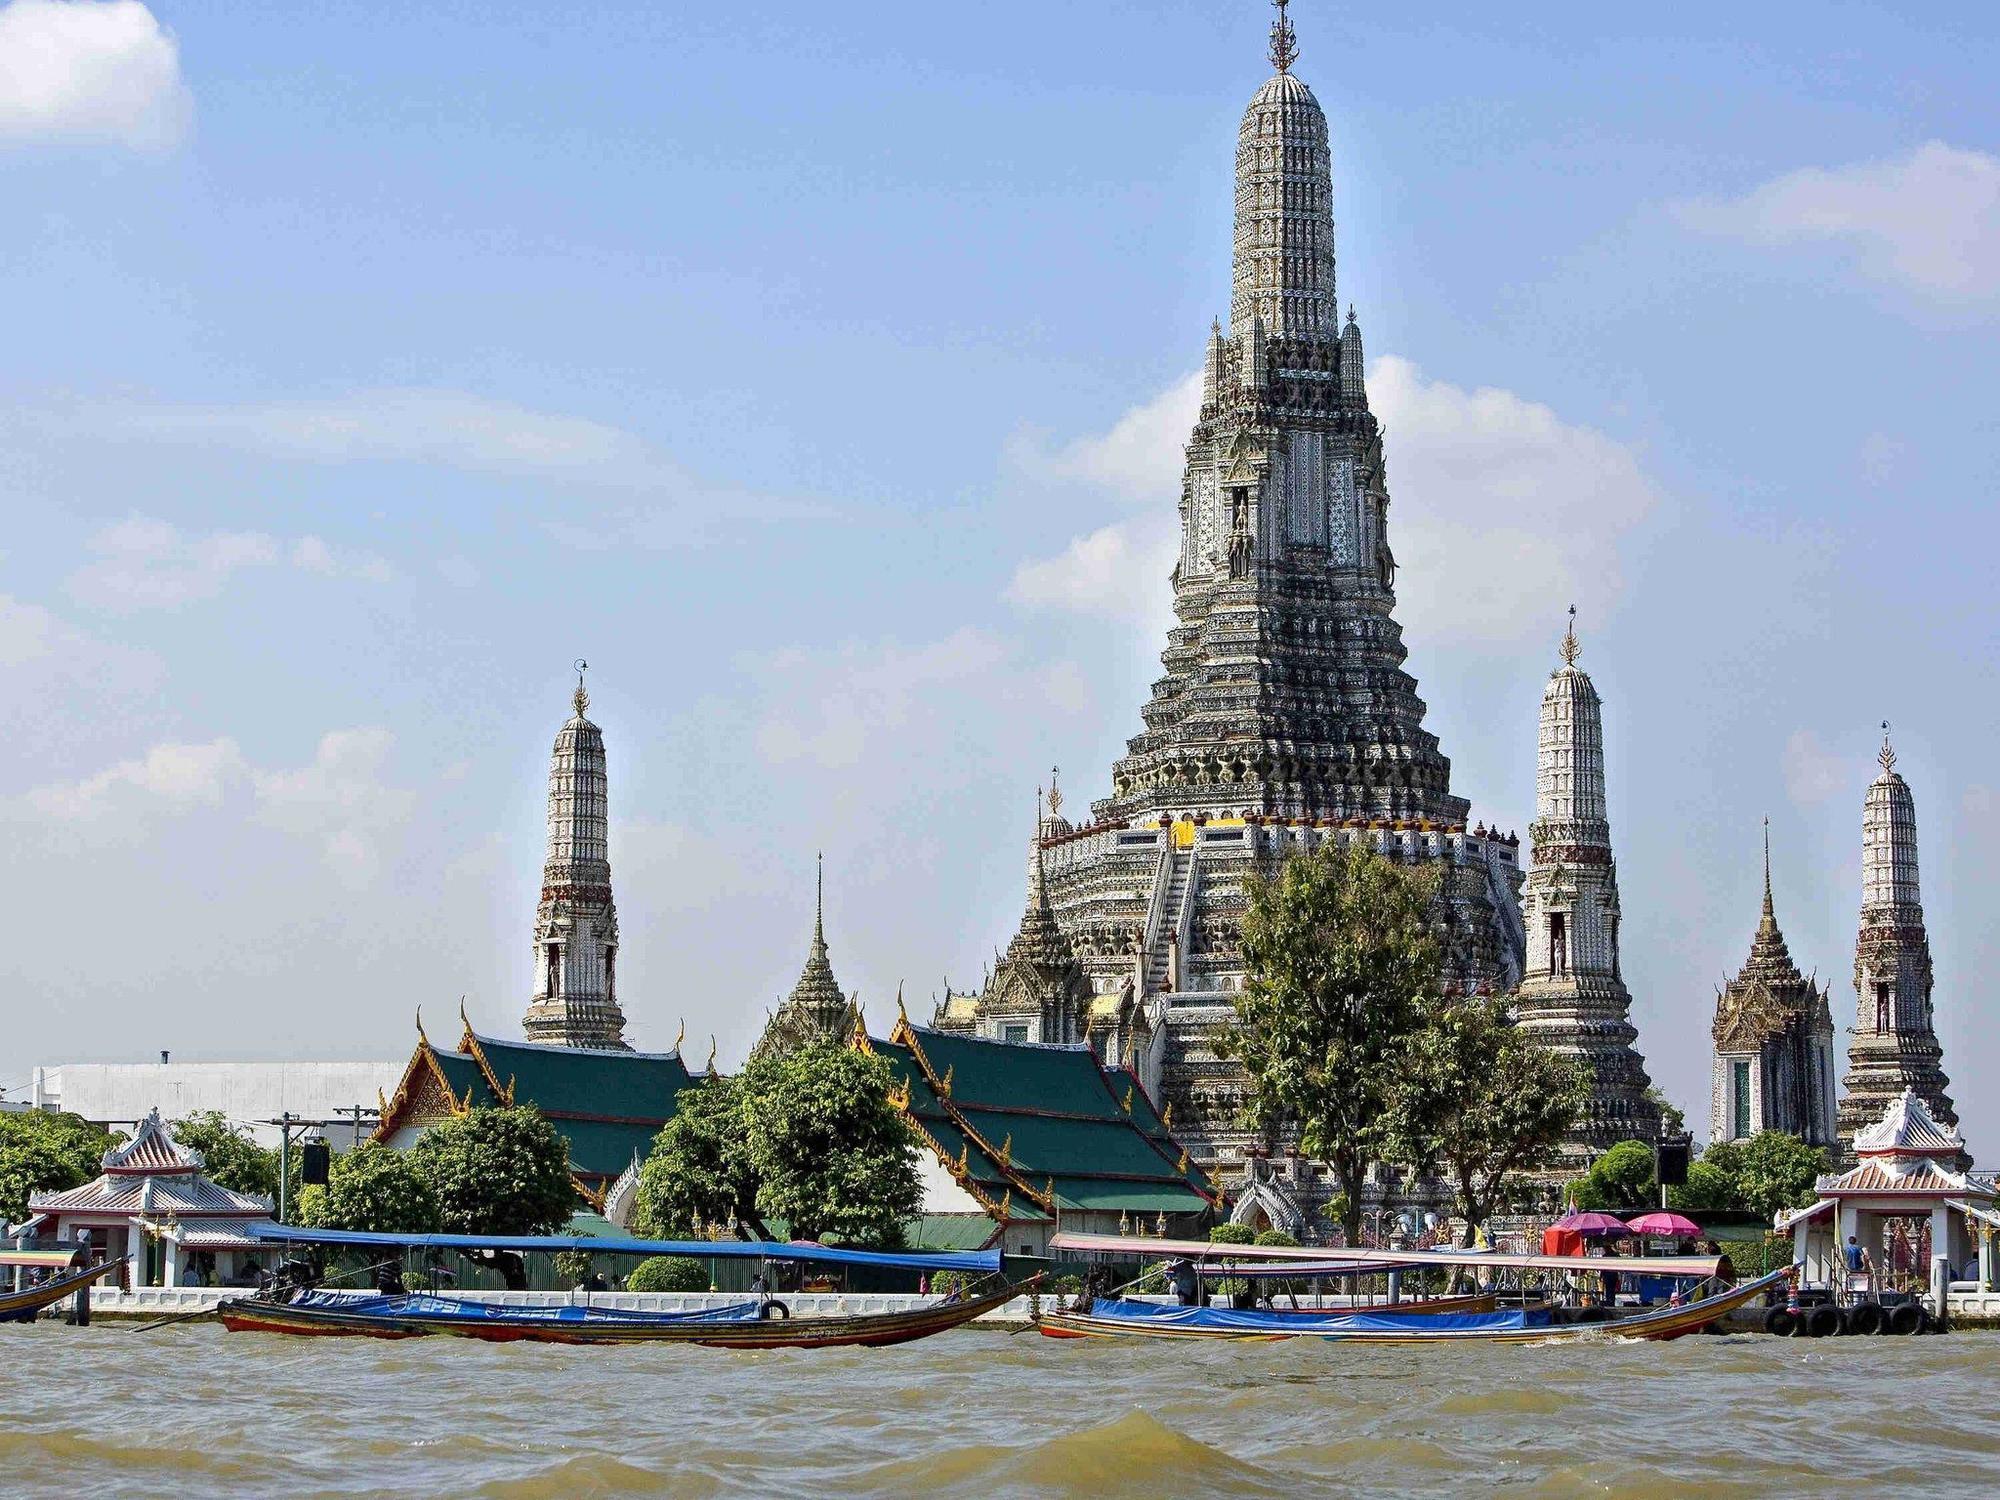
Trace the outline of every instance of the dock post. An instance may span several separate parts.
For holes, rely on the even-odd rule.
[[[91,1282],[86,1282],[79,1286],[73,1296],[73,1306],[68,1322],[77,1327],[88,1327],[90,1322]]]
[[[1939,1254],[1932,1256],[1930,1283],[1935,1324],[1941,1331],[1948,1326],[1949,1263],[1946,1256]]]

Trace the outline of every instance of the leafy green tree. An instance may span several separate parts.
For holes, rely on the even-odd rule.
[[[710,1290],[711,1282],[707,1266],[699,1259],[680,1256],[654,1256],[640,1262],[627,1279],[627,1290],[638,1292],[705,1292]]]
[[[27,1199],[34,1193],[61,1191],[88,1183],[100,1174],[102,1157],[117,1141],[111,1134],[73,1114],[33,1110],[0,1113],[0,1220],[18,1223],[27,1217]]]
[[[1580,1209],[1613,1210],[1646,1207],[1658,1202],[1653,1148],[1643,1141],[1626,1140],[1613,1145],[1595,1160],[1584,1176],[1571,1183],[1568,1194],[1570,1203]]]
[[[311,1227],[395,1234],[436,1233],[444,1228],[437,1196],[410,1154],[379,1143],[370,1142],[332,1159],[328,1184],[307,1186],[299,1190],[296,1215],[300,1223]]]
[[[1230,1222],[1213,1225],[1209,1231],[1208,1238],[1211,1243],[1226,1244],[1252,1244],[1257,1240],[1256,1232],[1248,1225]]]
[[[1682,1213],[1741,1210],[1734,1174],[1711,1157],[1723,1147],[1713,1144],[1705,1154],[1690,1165],[1686,1184],[1668,1187],[1669,1207]]]
[[[820,1046],[752,1061],[743,1074],[745,1143],[749,1167],[757,1182],[755,1206],[761,1217],[786,1219],[793,1237],[880,1246],[899,1242],[902,1223],[921,1207],[921,1185],[914,1161],[914,1138],[902,1113],[890,1102],[891,1070],[885,1059],[855,1050]]]
[[[737,1079],[715,1078],[678,1094],[675,1117],[660,1131],[641,1167],[634,1205],[633,1226],[640,1235],[656,1238],[689,1238],[711,1223],[728,1225],[754,1217],[758,1183],[747,1152],[744,1093]]]
[[[1281,1230],[1267,1229],[1255,1235],[1254,1244],[1259,1246],[1284,1248],[1299,1246],[1299,1240]]]
[[[246,1129],[232,1125],[219,1109],[196,1112],[170,1125],[171,1133],[178,1144],[199,1152],[204,1159],[204,1174],[217,1184],[238,1192],[276,1199],[279,1185],[279,1151],[259,1146]],[[294,1174],[293,1187],[299,1186]]]
[[[1439,885],[1436,872],[1397,866],[1358,840],[1345,849],[1331,846],[1287,858],[1274,878],[1245,880],[1249,905],[1240,932],[1246,979],[1217,1050],[1240,1061],[1249,1075],[1248,1123],[1269,1133],[1295,1128],[1304,1153],[1329,1165],[1345,1200],[1342,1221],[1348,1244],[1360,1243],[1360,1205],[1365,1172],[1390,1146],[1391,1115],[1407,1040],[1423,1023],[1439,987],[1442,954],[1428,913]]]
[[[555,1232],[581,1205],[569,1168],[566,1143],[545,1117],[529,1106],[503,1108],[479,1106],[428,1129],[408,1155],[436,1199],[445,1233],[493,1236],[532,1235]]]
[[[1730,1176],[1740,1207],[1768,1221],[1781,1210],[1808,1206],[1815,1201],[1815,1179],[1830,1167],[1823,1152],[1790,1133],[1764,1130],[1744,1141],[1711,1145],[1702,1158],[1714,1161],[1718,1152],[1724,1153],[1718,1165]]]
[[[1475,996],[1451,999],[1433,1010],[1426,1025],[1409,1037],[1390,1117],[1393,1148],[1398,1158],[1426,1175],[1441,1172],[1454,1188],[1457,1212],[1466,1220],[1465,1244],[1473,1244],[1478,1230],[1503,1203],[1508,1177],[1549,1164],[1587,1101],[1589,1087],[1580,1069],[1535,1043],[1515,1026],[1504,998]]]

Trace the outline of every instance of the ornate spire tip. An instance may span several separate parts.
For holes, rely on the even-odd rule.
[[[1576,638],[1575,627],[1576,607],[1571,605],[1568,612],[1569,620],[1567,631],[1561,645],[1561,655],[1566,665],[1574,665],[1580,655],[1580,645]]]
[[[1270,35],[1269,58],[1278,73],[1286,73],[1298,57],[1296,34],[1287,14],[1288,0],[1272,0],[1278,17],[1272,25]]]
[[[1882,724],[1883,736],[1883,743],[1878,755],[1878,762],[1885,772],[1892,771],[1896,763],[1897,757],[1890,741],[1890,722],[1885,720]]]
[[[578,717],[583,716],[590,702],[584,683],[584,676],[588,668],[587,660],[579,658],[572,664],[577,673],[577,683],[572,699],[575,712]]]

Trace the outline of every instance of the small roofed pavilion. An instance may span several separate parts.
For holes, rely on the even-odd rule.
[[[104,1154],[101,1177],[76,1189],[31,1195],[26,1231],[39,1238],[92,1245],[97,1257],[124,1260],[120,1281],[125,1287],[249,1284],[271,1254],[270,1243],[251,1237],[257,1228],[272,1225],[270,1200],[224,1188],[201,1174],[206,1162],[199,1152],[178,1144],[155,1108],[139,1125],[132,1139]]]
[[[1811,1207],[1778,1216],[1775,1229],[1792,1234],[1805,1284],[1841,1287],[1847,1274],[1843,1250],[1851,1237],[1870,1256],[1879,1273],[1884,1267],[1884,1239],[1889,1220],[1905,1220],[1928,1225],[1932,1259],[1945,1258],[1948,1282],[1965,1273],[1977,1257],[1976,1274],[1982,1287],[1994,1284],[1990,1232],[1980,1232],[2000,1222],[1992,1183],[1958,1168],[1967,1158],[1963,1138],[1955,1125],[1939,1123],[1916,1091],[1906,1088],[1875,1124],[1856,1133],[1854,1143],[1855,1165],[1844,1172],[1822,1176],[1816,1182],[1817,1200]]]

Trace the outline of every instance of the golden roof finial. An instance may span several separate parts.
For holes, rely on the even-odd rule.
[[[1568,611],[1569,620],[1568,627],[1560,648],[1562,657],[1566,665],[1574,665],[1580,655],[1580,645],[1576,637],[1575,628],[1576,607],[1572,604]]]
[[[1278,73],[1286,73],[1299,56],[1295,32],[1287,13],[1288,0],[1272,0],[1278,17],[1272,25],[1270,35],[1269,58]]]
[[[711,1049],[707,1061],[706,1070],[709,1075],[714,1076],[718,1049],[716,1037],[712,1033],[711,1040]]]
[[[579,658],[572,664],[577,673],[577,685],[573,695],[573,704],[576,715],[582,718],[590,701],[584,685],[584,675],[588,667],[587,661]]]
[[[1882,721],[1883,743],[1877,760],[1885,772],[1893,770],[1897,757],[1890,741],[1890,723],[1886,720]]]
[[[684,1016],[680,1021],[676,1038],[672,1050],[678,1054],[685,1040],[685,1021]]]
[[[1062,795],[1058,787],[1059,767],[1052,767],[1050,783],[1046,801],[1048,815],[1050,819],[1056,818],[1062,804]]]

